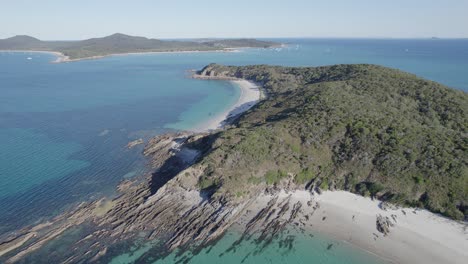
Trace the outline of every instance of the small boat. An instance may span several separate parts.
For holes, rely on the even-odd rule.
[[[30,57],[28,57],[27,60],[32,60],[32,58]]]

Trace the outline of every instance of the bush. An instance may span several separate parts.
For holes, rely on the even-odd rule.
[[[303,170],[295,176],[295,179],[294,179],[297,184],[304,184],[309,182],[316,177],[314,172],[308,168]]]
[[[287,176],[288,175],[280,170],[275,171],[271,170],[265,174],[265,179],[267,184],[271,185],[279,183],[281,179]]]
[[[215,178],[210,178],[206,176],[202,176],[199,180],[198,182],[198,186],[201,190],[213,188],[218,186],[219,182],[219,180]]]
[[[324,178],[326,179],[323,179],[319,187],[320,189],[324,190],[328,190],[329,188],[328,179]]]

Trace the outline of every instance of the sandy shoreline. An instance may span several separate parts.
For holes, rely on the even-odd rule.
[[[368,251],[398,263],[465,263],[468,258],[468,235],[465,224],[448,219],[425,210],[410,208],[380,209],[379,201],[342,191],[324,193],[315,197],[321,206],[321,212],[310,219],[316,224],[313,228],[360,247]],[[395,218],[394,227],[390,228],[390,233],[386,236],[376,231],[376,215],[388,216],[390,218]],[[326,221],[321,221],[323,215],[327,217]]]
[[[309,215],[304,227],[312,232],[319,232],[341,241],[344,241],[393,263],[465,263],[468,258],[468,233],[466,223],[457,222],[432,213],[428,211],[411,208],[382,209],[379,201],[342,191],[327,191],[320,195],[304,191],[295,191],[289,192],[281,191],[279,195],[282,199],[291,195],[291,204],[298,202],[305,204],[312,200],[320,205],[319,209],[313,211],[305,206],[303,213]],[[256,104],[262,97],[260,87],[253,83],[245,80],[230,80],[240,88],[240,94],[236,103],[221,113],[196,127],[194,131],[206,131],[221,128],[228,118],[246,111]],[[390,228],[390,233],[386,236],[376,230],[376,215],[386,216],[394,220],[394,226]],[[262,194],[252,206],[252,212],[259,212],[273,196]],[[7,52],[33,52],[54,54],[58,56],[56,63],[72,61],[61,53],[48,51],[25,51],[3,51]],[[192,53],[198,51],[182,51],[180,52],[153,52],[116,54],[82,59],[96,59],[109,56],[117,56],[135,54],[162,53]],[[5,246],[5,250],[0,248],[0,256],[7,251],[20,246],[31,237],[26,237],[17,244]],[[195,154],[189,152],[183,154],[190,158]]]
[[[69,58],[62,53],[61,52],[49,51],[31,50],[0,50],[0,52],[7,53],[9,52],[14,53],[38,53],[51,54],[56,56],[57,58],[51,63],[59,63],[71,61],[73,60],[69,60]]]
[[[204,50],[182,51],[161,51],[141,52],[137,52],[119,53],[104,55],[94,56],[82,58],[75,59],[71,59],[67,56],[60,52],[54,51],[27,50],[0,50],[0,52],[4,52],[27,53],[41,53],[52,54],[58,57],[51,63],[63,63],[80,61],[85,60],[93,60],[116,56],[138,55],[157,54],[178,54],[178,53],[182,54],[191,53],[214,53],[223,52],[221,53],[227,52],[231,53],[232,52],[240,52],[240,48],[233,49],[211,50]]]
[[[196,132],[204,132],[216,129],[221,128],[226,124],[226,120],[231,117],[235,116],[241,113],[246,111],[255,105],[260,99],[262,95],[260,87],[252,82],[245,80],[232,80],[230,81],[240,88],[240,95],[236,103],[224,111],[218,114],[213,118],[209,119],[209,120],[198,125],[194,128],[192,130]]]
[[[385,262],[398,263],[464,263],[468,257],[468,234],[466,224],[448,219],[425,210],[410,208],[381,209],[379,206],[382,202],[343,191],[327,191],[319,195],[297,190],[288,193],[281,191],[278,195],[280,200],[285,199],[290,195],[290,205],[300,201],[303,205],[310,203],[319,204],[318,209],[314,209],[310,206],[302,207],[302,215],[308,215],[307,220],[301,220],[306,231],[312,233],[316,232],[337,240],[342,241],[377,256]],[[390,228],[390,232],[386,237],[376,229],[376,218],[379,215],[395,218],[394,226]],[[266,203],[274,196],[262,194],[257,199],[250,209],[255,213],[266,207]]]

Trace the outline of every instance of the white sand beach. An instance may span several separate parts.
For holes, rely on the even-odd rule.
[[[339,241],[343,241],[377,256],[391,263],[465,263],[468,259],[468,235],[466,223],[454,221],[428,211],[413,208],[383,209],[379,207],[382,202],[343,191],[326,191],[319,195],[304,191],[297,191],[289,192],[281,191],[279,195],[280,200],[291,195],[290,201],[291,205],[299,201],[304,205],[311,201],[320,205],[315,211],[311,206],[302,206],[303,214],[309,216],[304,228],[310,232],[318,232]],[[377,215],[387,216],[391,219],[395,219],[394,226],[390,228],[390,233],[385,236],[376,229],[376,219]],[[267,202],[271,199],[272,195],[261,195],[251,209],[255,211],[266,206]]]
[[[380,201],[374,200],[343,191],[328,192],[316,196],[316,201],[320,203],[320,210],[318,214],[313,216],[310,220],[315,224],[312,228],[331,235],[341,240],[346,241],[396,263],[465,263],[468,259],[468,236],[466,224],[454,221],[428,211],[411,208],[388,209],[384,210],[379,207]],[[396,220],[388,235],[384,236],[376,230],[376,218],[379,214]],[[322,221],[323,215],[327,217],[325,221]]]
[[[231,52],[238,52],[235,50],[230,50],[225,49],[221,50],[200,50],[178,51],[157,51],[137,52],[117,53],[113,54],[101,55],[81,58],[73,59],[71,59],[63,54],[59,52],[50,52],[55,54],[59,57],[52,63],[60,63],[73,62],[87,60],[95,60],[110,57],[123,56],[134,55],[138,55],[161,54],[171,54],[204,53],[208,53]]]
[[[260,100],[261,96],[261,91],[259,87],[252,82],[244,80],[233,80],[231,82],[237,85],[240,89],[240,95],[236,103],[221,113],[209,120],[192,129],[196,132],[204,132],[220,128],[222,128],[225,124],[226,119],[237,115],[241,113],[246,111],[252,107]]]
[[[24,54],[33,53],[42,53],[55,55],[57,58],[51,62],[54,63],[59,63],[71,61],[69,58],[62,53],[61,52],[49,51],[31,50],[0,50],[0,52],[4,52],[9,53],[9,52],[16,53],[26,53]]]
[[[64,53],[53,51],[27,50],[0,50],[0,52],[5,52],[28,53],[46,53],[55,55],[57,58],[50,63],[63,63],[80,61],[85,60],[95,60],[104,58],[109,57],[119,56],[136,55],[160,54],[176,54],[181,53],[179,54],[194,53],[223,53],[230,52],[228,53],[236,52],[240,52],[241,48],[236,48],[234,49],[207,50],[200,50],[178,51],[159,51],[137,52],[132,52],[111,54],[87,57],[74,59],[70,59],[70,57],[63,54]]]

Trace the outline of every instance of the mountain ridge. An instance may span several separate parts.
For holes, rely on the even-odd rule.
[[[63,61],[101,57],[116,54],[154,52],[200,51],[221,51],[232,48],[267,48],[280,45],[279,43],[249,39],[228,39],[205,41],[198,42],[194,41],[184,41],[162,40],[136,36],[132,36],[121,33],[115,33],[108,36],[75,41],[45,41],[26,35],[19,35],[5,39],[0,39],[0,50],[8,50],[43,51],[58,52],[68,58]]]

